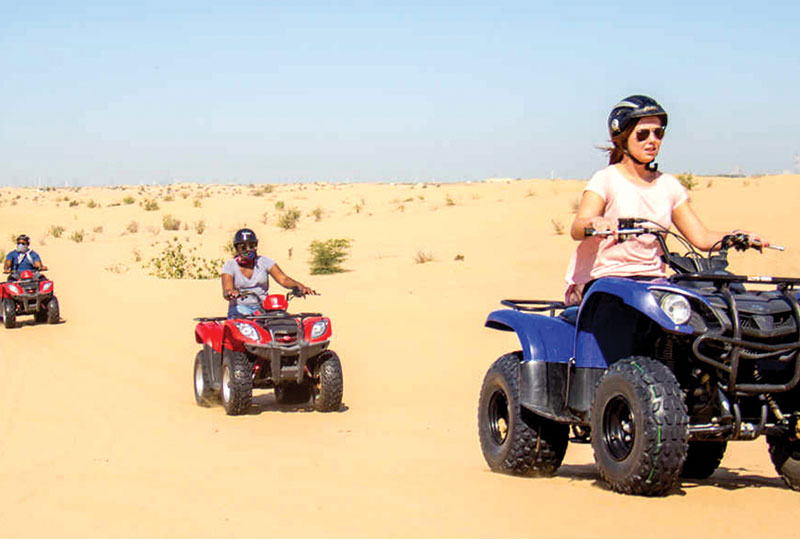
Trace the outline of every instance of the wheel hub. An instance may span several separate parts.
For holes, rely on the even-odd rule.
[[[497,390],[490,398],[488,410],[489,425],[492,438],[496,444],[501,445],[505,442],[508,434],[509,424],[509,413],[508,400],[504,392]]]
[[[617,395],[610,400],[603,411],[603,439],[610,456],[617,461],[622,461],[629,456],[634,445],[636,434],[634,417],[628,400],[623,395]]]

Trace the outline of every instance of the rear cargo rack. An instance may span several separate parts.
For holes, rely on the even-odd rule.
[[[550,311],[550,316],[554,316],[557,310],[563,310],[567,307],[563,302],[548,300],[528,300],[504,299],[500,303],[517,311],[530,312],[543,312]]]

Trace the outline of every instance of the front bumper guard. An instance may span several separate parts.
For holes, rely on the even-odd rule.
[[[291,344],[283,344],[272,342],[264,344],[256,343],[245,343],[243,347],[250,353],[269,362],[273,383],[292,381],[300,384],[303,380],[308,359],[312,358],[328,348],[329,340],[313,343],[302,340]],[[282,359],[296,355],[297,361],[289,365],[284,365]]]

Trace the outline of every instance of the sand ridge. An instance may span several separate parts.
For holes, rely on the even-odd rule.
[[[62,308],[63,324],[0,329],[0,492],[0,535],[11,537],[281,537],[796,536],[789,516],[796,510],[800,494],[787,490],[771,466],[764,441],[732,443],[719,471],[709,481],[682,483],[678,492],[661,499],[626,497],[609,492],[599,480],[589,445],[571,444],[559,473],[553,479],[521,479],[490,473],[477,441],[476,410],[482,376],[496,357],[519,347],[514,336],[483,328],[485,317],[504,298],[561,298],[564,269],[575,244],[566,233],[585,181],[499,179],[495,181],[452,184],[369,184],[195,185],[62,189],[0,188],[0,250],[13,250],[12,236],[25,231],[49,268]],[[207,259],[226,257],[224,248],[235,230],[247,224],[261,237],[260,252],[275,259],[287,273],[320,291],[322,296],[294,301],[293,310],[321,310],[333,320],[333,348],[342,358],[345,383],[343,411],[329,415],[277,408],[270,392],[259,393],[252,415],[227,418],[222,408],[202,409],[194,404],[190,376],[195,352],[193,317],[225,313],[218,280],[159,280],[142,267],[171,241]],[[742,273],[800,276],[800,242],[793,229],[800,175],[752,178],[701,178],[690,194],[696,212],[711,229],[753,229],[787,248],[786,252],[731,254],[731,266]],[[343,274],[309,276],[308,243],[329,238],[350,238],[353,246]],[[281,205],[301,212],[297,228],[283,231],[277,224]],[[177,231],[163,230],[167,213],[182,223]],[[421,252],[434,259],[423,264],[414,261]],[[158,210],[145,210],[146,201],[157,201]]]

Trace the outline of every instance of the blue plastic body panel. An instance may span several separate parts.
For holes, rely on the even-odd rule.
[[[485,324],[488,327],[506,331],[514,331],[520,340],[524,361],[536,360],[540,361],[565,363],[569,362],[573,348],[575,327],[559,318],[536,314],[526,313],[510,309],[496,310],[490,313]]]

